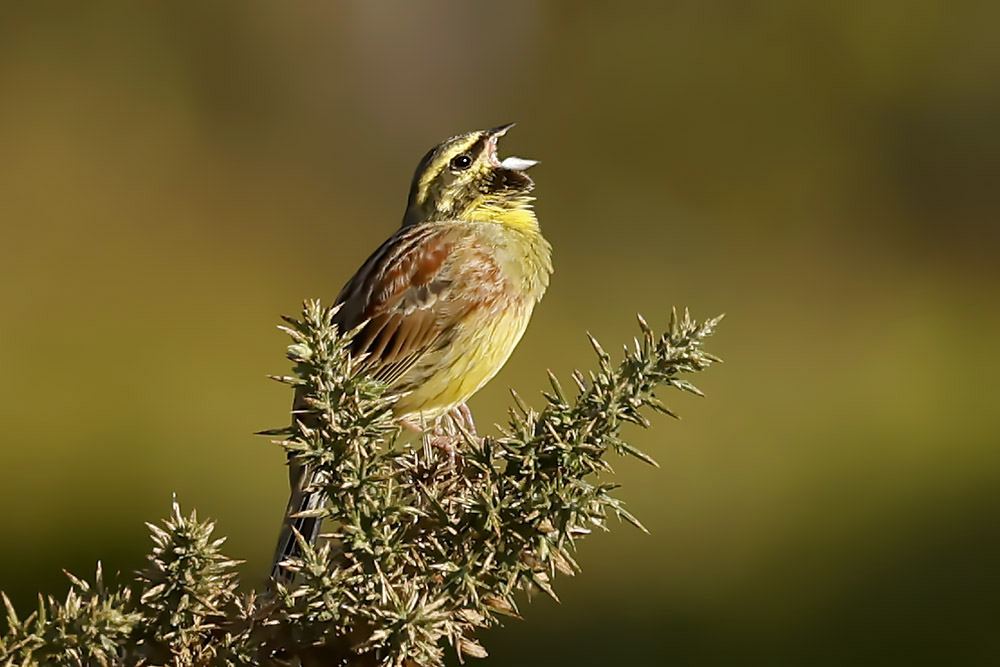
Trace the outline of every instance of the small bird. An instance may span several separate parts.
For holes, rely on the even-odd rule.
[[[473,423],[464,403],[501,369],[524,333],[533,309],[547,288],[552,270],[551,247],[542,235],[532,205],[534,183],[524,172],[538,162],[517,157],[497,158],[497,142],[514,124],[454,136],[427,152],[415,171],[401,228],[373,253],[336,297],[341,307],[333,320],[342,332],[362,326],[353,341],[352,353],[362,359],[357,370],[385,383],[390,393],[400,394],[392,409],[402,424],[425,430],[434,426],[446,414],[455,410],[471,428]],[[294,515],[321,506],[322,498],[308,469],[290,459],[291,495],[275,556],[272,578],[288,583],[293,575],[279,564],[298,553],[295,531],[311,544],[319,537],[320,519]]]

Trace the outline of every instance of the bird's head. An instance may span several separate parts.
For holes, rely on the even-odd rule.
[[[494,220],[502,222],[509,214],[530,210],[532,198],[528,194],[534,187],[533,181],[523,172],[538,162],[515,157],[500,160],[497,155],[497,141],[515,124],[511,123],[488,130],[475,131],[450,138],[428,152],[420,162],[414,175],[403,225],[407,226],[421,222],[439,220]]]

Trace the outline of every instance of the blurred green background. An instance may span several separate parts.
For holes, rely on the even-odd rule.
[[[632,337],[637,310],[661,328],[671,305],[689,306],[698,317],[729,313],[710,349],[727,362],[695,380],[709,397],[665,396],[684,421],[660,420],[633,439],[663,464],[657,471],[628,460],[617,465],[622,495],[654,535],[623,526],[581,544],[582,577],[558,581],[562,606],[540,599],[525,608],[526,619],[487,635],[496,665],[784,665],[987,664],[1000,650],[1000,429],[996,405],[1000,216],[1000,3],[930,1],[832,2],[482,3],[456,1],[425,3],[4,3],[0,8],[0,410],[5,424],[0,459],[0,585],[26,610],[36,591],[63,594],[62,568],[90,576],[96,560],[125,574],[141,566],[149,544],[142,522],[167,515],[171,496],[215,519],[251,583],[261,582],[286,499],[283,453],[252,432],[286,424],[289,392],[263,375],[287,371],[278,315],[296,313],[303,297],[329,298],[400,221],[411,171],[428,147],[457,132],[518,120],[501,151],[535,159],[539,218],[555,249],[555,279],[519,349],[501,375],[472,402],[480,425],[504,419],[508,385],[531,397],[543,386],[546,366],[561,374],[592,363],[587,328],[612,349]]]

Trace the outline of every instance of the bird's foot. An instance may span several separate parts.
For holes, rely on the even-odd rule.
[[[462,403],[451,411],[450,416],[457,428],[463,429],[477,441],[481,441],[477,433],[476,427],[471,410],[466,403]]]
[[[471,411],[467,405],[463,403],[435,420],[430,430],[424,430],[422,438],[425,460],[430,461],[436,458],[432,451],[436,449],[445,454],[447,458],[445,470],[454,471],[461,467],[462,451],[462,444],[467,445],[470,440],[478,444],[482,442],[482,438],[478,436]]]

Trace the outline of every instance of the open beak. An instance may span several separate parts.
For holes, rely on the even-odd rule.
[[[494,128],[488,131],[487,134],[492,137],[500,137],[505,135],[510,129],[517,124],[512,122],[510,123],[504,124]]]
[[[496,152],[498,139],[506,134],[508,130],[513,127],[516,123],[508,123],[492,129],[487,132],[488,138],[488,147],[490,159],[494,166],[513,171],[523,171],[538,164],[538,161],[512,156],[508,157],[501,161],[498,158]]]

